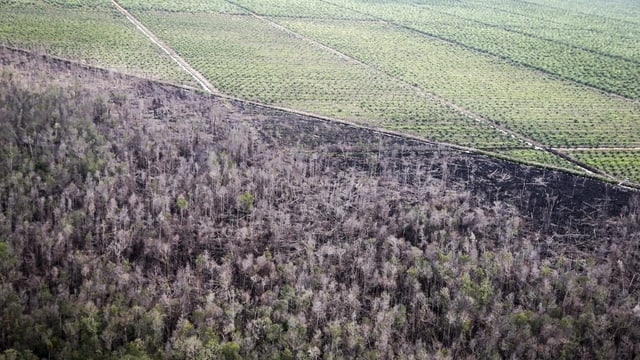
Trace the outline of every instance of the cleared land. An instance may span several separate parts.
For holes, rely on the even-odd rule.
[[[633,20],[640,8],[631,2],[541,1],[393,1],[377,2],[334,0],[292,0],[267,2],[254,0],[124,1],[119,2],[225,94],[280,106],[414,134],[428,139],[467,146],[524,161],[581,171],[581,163],[600,169],[618,180],[640,181],[634,167],[617,165],[617,156],[622,156],[625,163],[638,164],[638,151],[618,153],[606,148],[637,148],[640,144],[640,64],[640,22]],[[91,14],[90,6],[108,8],[107,1],[88,1],[32,3],[14,1],[1,13],[20,13],[22,8],[63,11],[72,17]],[[21,20],[11,20],[9,15],[3,42],[23,46],[18,40],[31,37],[18,31]],[[103,56],[104,65],[146,68],[123,56],[113,59]],[[50,47],[56,38],[73,37],[64,33],[27,44]],[[186,76],[168,72],[163,76],[174,82],[194,82]],[[586,156],[570,149],[590,147],[603,156]],[[82,59],[83,45],[78,53],[51,51],[55,54]],[[558,149],[573,159],[573,163],[551,153],[548,148]],[[107,11],[128,30],[134,29],[116,14]],[[161,65],[151,71],[162,72]]]

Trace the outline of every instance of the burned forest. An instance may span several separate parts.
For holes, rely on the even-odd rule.
[[[0,359],[80,358],[177,359],[323,359],[606,358],[631,359],[640,355],[640,202],[635,191],[554,169],[534,167],[374,130],[301,115],[19,51],[2,49],[0,86]]]

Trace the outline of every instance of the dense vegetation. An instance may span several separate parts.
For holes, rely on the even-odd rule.
[[[532,217],[518,211],[505,189],[489,178],[455,177],[453,153],[425,144],[420,146],[432,156],[411,157],[405,140],[355,128],[287,118],[282,114],[120,75],[84,69],[68,63],[45,63],[21,53],[12,61],[6,60],[0,80],[0,358],[166,358],[170,359],[223,358],[335,359],[340,358],[633,358],[640,355],[640,247],[640,205],[636,197],[611,212],[589,206],[590,212],[566,227],[554,224],[558,198],[542,177],[525,181],[517,190],[524,195],[530,187],[548,193],[537,207],[549,216]],[[303,123],[309,124],[307,131],[286,131]],[[91,87],[68,81],[81,76]],[[519,172],[495,174],[504,178]],[[559,215],[570,220],[570,210]]]

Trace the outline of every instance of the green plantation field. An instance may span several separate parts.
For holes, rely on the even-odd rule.
[[[117,2],[131,11],[137,11],[141,10],[146,11],[150,11],[157,10],[175,12],[200,12],[211,13],[209,12],[236,14],[246,14],[248,12],[224,0],[186,0],[182,1],[166,0],[151,0],[147,1],[129,0],[124,0]]]
[[[525,162],[582,171],[581,163],[600,169],[617,181],[627,178],[638,182],[635,165],[640,161],[638,151],[612,152],[608,148],[640,148],[640,20],[640,5],[630,1],[542,0],[525,1],[489,0],[395,0],[373,2],[362,0],[209,0],[121,0],[121,4],[215,86],[223,94],[406,133],[433,140],[475,148]],[[8,45],[42,50],[56,55],[192,86],[194,82],[143,36],[107,0],[76,0],[72,2],[56,1],[7,1],[0,11],[0,41]],[[574,159],[569,162],[544,149],[552,147]],[[42,25],[44,16],[60,26]]]
[[[414,31],[453,42],[457,45],[499,56],[505,59],[601,89],[632,98],[640,98],[640,22],[633,23],[615,18],[604,18],[598,14],[585,14],[577,10],[589,6],[590,2],[584,1],[572,11],[557,8],[553,6],[511,1],[450,1],[390,2],[372,3],[368,1],[334,0],[336,4],[405,27]],[[619,12],[623,13],[628,7],[624,7]]]
[[[560,46],[579,48],[613,58],[617,57],[634,62],[640,61],[640,51],[639,44],[640,27],[629,23],[628,21],[603,18],[602,8],[598,13],[590,14],[574,13],[554,7],[547,7],[532,3],[496,1],[484,1],[448,9],[445,13],[471,21],[481,23],[515,33],[520,33],[532,39],[536,38],[553,42]],[[531,13],[535,13],[536,21],[532,22]],[[594,32],[598,32],[601,36],[594,36]]]
[[[87,64],[111,69],[154,79],[195,86],[198,85],[190,77],[159,48],[142,35],[130,22],[117,11],[109,0],[37,1],[10,0],[0,2],[0,44],[49,54],[60,57],[67,58]]]
[[[576,172],[582,172],[582,170],[579,166],[548,151],[540,149],[499,149],[494,152],[510,159],[514,159],[528,163],[537,165],[550,166],[567,169]]]
[[[639,24],[638,19],[640,19],[640,8],[637,2],[631,0],[609,1],[598,1],[588,2],[589,6],[585,6],[585,1],[581,0],[567,0],[563,1],[553,0],[537,0],[528,2],[533,6],[545,8],[554,11],[560,10],[565,13],[572,14],[577,14],[579,16],[591,16],[605,20],[615,20]]]

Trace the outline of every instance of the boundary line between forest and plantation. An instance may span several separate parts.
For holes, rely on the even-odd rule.
[[[455,110],[472,119],[489,126],[503,133],[523,141],[534,149],[544,151],[561,158],[573,164],[589,175],[595,175],[604,177],[610,180],[622,183],[619,179],[598,168],[589,165],[580,161],[569,155],[544,144],[538,142],[518,132],[506,128],[486,118],[422,88],[390,74],[372,65],[359,60],[338,50],[302,35],[256,13],[250,9],[229,0],[224,0],[228,3],[246,11],[258,19],[267,23],[276,28],[344,59],[355,62],[387,76],[415,90],[418,94]],[[218,90],[200,73],[170,47],[166,44],[115,0],[111,0],[114,6],[150,40],[159,47],[186,72],[194,78],[207,93],[214,94],[230,100],[248,101],[223,94]],[[302,115],[326,119],[348,125],[362,127],[362,126],[343,120],[321,116],[289,108],[275,106],[254,102],[255,104]],[[433,143],[468,151],[485,154],[494,154],[477,149],[449,143],[429,141]],[[408,137],[407,135],[393,131],[385,130],[385,133]],[[411,136],[416,140],[425,141],[425,139]],[[380,129],[368,128],[368,129],[380,132]]]
[[[383,128],[379,128],[342,119],[334,118],[283,107],[261,103],[257,101],[239,98],[221,93],[213,93],[205,92],[209,97],[241,103],[284,112],[306,117],[324,122],[336,124],[367,131],[374,134],[410,140],[427,145],[435,146],[437,151],[456,151],[468,154],[473,154],[500,159],[529,166],[546,168],[551,170],[564,172],[572,175],[590,178],[637,192],[640,191],[640,183],[626,183],[612,177],[607,178],[593,174],[577,172],[568,168],[560,167],[548,164],[529,162],[497,153],[450,143],[441,142],[406,133]],[[0,44],[0,48],[4,48],[12,51],[19,52],[33,56],[40,56],[44,59],[72,65],[85,69],[98,71],[108,74],[115,74],[125,77],[147,81],[179,89],[198,92],[203,90],[187,85],[174,83],[116,71],[112,69],[86,64],[44,53],[37,54],[30,50],[16,48]]]

